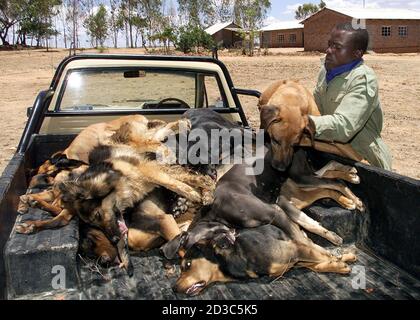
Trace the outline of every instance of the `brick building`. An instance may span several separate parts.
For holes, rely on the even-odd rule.
[[[262,47],[270,48],[287,47],[304,47],[304,27],[297,21],[292,21],[290,22],[285,22],[275,23],[265,27],[260,30],[260,42]]]
[[[326,51],[330,32],[335,24],[346,22],[351,22],[355,25],[366,26],[369,33],[370,39],[369,49],[379,53],[388,52],[400,53],[407,52],[420,52],[420,12],[410,10],[394,9],[335,9],[325,8],[301,22],[304,26],[304,47],[305,51]]]
[[[227,48],[234,47],[236,43],[240,43],[242,40],[239,33],[242,29],[241,27],[234,23],[230,22],[223,23],[218,23],[204,30],[211,35],[218,47],[223,47]]]

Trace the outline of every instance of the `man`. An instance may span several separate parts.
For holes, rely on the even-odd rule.
[[[376,76],[372,69],[365,65],[362,58],[367,49],[369,39],[368,32],[364,29],[353,29],[350,23],[336,25],[331,33],[324,65],[320,73],[314,93],[315,100],[322,116],[311,116],[315,130],[315,138],[320,140],[350,143],[352,147],[372,165],[386,169],[391,171],[391,156],[387,147],[381,138],[381,133],[383,125],[383,115],[378,96],[378,84]]]

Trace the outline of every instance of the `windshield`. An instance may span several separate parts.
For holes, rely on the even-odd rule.
[[[215,107],[225,107],[225,105],[216,74],[211,74],[183,71],[156,70],[117,68],[97,69],[78,69],[68,71],[62,91],[56,107],[56,111],[105,110],[138,109],[159,109],[182,108]]]

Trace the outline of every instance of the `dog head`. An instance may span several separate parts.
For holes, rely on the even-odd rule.
[[[102,265],[107,265],[115,261],[118,255],[117,250],[101,230],[94,228],[85,226],[81,230],[81,238],[80,249],[83,254],[88,257],[96,260]]]
[[[77,213],[80,218],[85,222],[102,230],[113,244],[117,243],[120,240],[122,233],[126,228],[120,227],[126,224],[119,222],[118,219],[122,220],[122,213],[115,212],[112,201],[105,201],[106,197],[113,191],[116,181],[118,181],[119,174],[112,170],[105,172],[98,172],[92,173],[90,168],[77,179],[60,183],[58,187],[61,193],[61,199],[64,207]]]
[[[282,171],[286,170],[291,163],[294,151],[294,146],[298,145],[304,133],[309,132],[311,128],[308,115],[309,105],[308,95],[305,89],[296,82],[292,81],[281,81],[274,84],[265,90],[261,96],[258,106],[259,106],[261,123],[260,128],[265,130],[270,138],[272,153],[272,166],[278,170]]]
[[[231,234],[227,233],[218,233],[213,239],[203,239],[194,244],[186,253],[181,262],[181,274],[177,281],[174,289],[177,292],[186,294],[192,296],[199,294],[206,288],[213,283],[218,282],[225,282],[232,281],[232,279],[223,268],[225,257],[232,255],[234,243],[232,241]]]
[[[218,241],[221,243],[219,239],[224,239],[229,240],[232,245],[235,241],[235,231],[222,224],[218,222],[201,221],[196,224],[189,230],[180,234],[176,237],[162,246],[161,251],[167,259],[174,259],[180,251],[187,251],[197,243],[201,241]]]

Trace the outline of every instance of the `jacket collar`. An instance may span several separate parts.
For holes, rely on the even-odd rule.
[[[356,67],[363,62],[363,59],[357,59],[347,64],[336,67],[329,71],[327,69],[326,76],[326,81],[328,85],[335,77],[336,77],[344,73],[348,72],[352,70]]]

